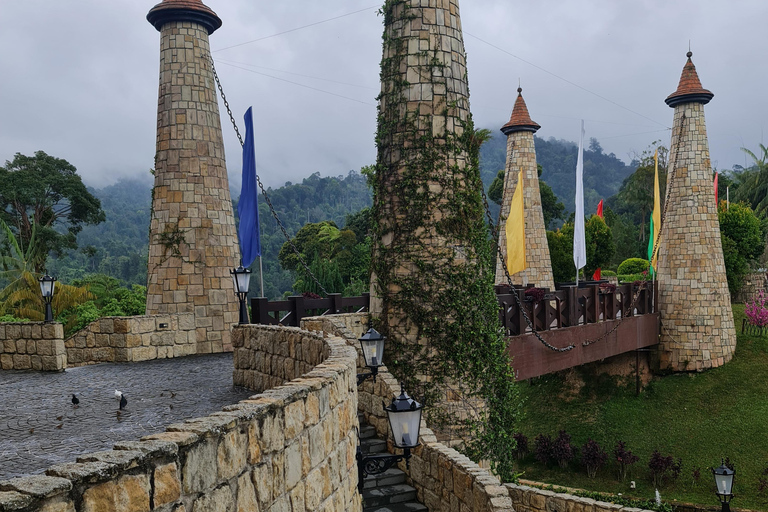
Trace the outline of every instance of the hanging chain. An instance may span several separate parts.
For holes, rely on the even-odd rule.
[[[300,252],[295,245],[279,217],[257,173],[256,175],[256,182],[262,194],[266,201],[272,215],[283,234],[305,271],[311,278],[326,297],[330,295],[314,274],[304,260]],[[227,100],[217,73],[212,55],[208,54],[213,75],[218,89],[230,120],[241,146],[243,146],[244,142]]]
[[[502,253],[500,244],[498,242],[498,232],[493,223],[487,198],[484,188],[481,181],[480,187],[487,218],[489,223],[489,227],[496,246],[498,256],[502,264],[507,281],[510,287],[513,287],[512,280],[507,268],[504,255]],[[552,345],[544,339],[535,328],[528,314],[519,297],[517,292],[513,290],[512,295],[516,302],[519,309],[523,314],[525,320],[532,333],[544,346],[553,351],[558,352],[567,352],[576,347],[572,343],[566,347],[559,348]]]

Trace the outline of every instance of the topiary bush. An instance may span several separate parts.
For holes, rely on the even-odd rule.
[[[640,274],[643,272],[648,270],[649,266],[649,261],[641,258],[629,258],[625,260],[618,266],[617,273],[619,276],[629,274]]]

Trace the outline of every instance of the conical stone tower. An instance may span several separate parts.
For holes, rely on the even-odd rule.
[[[500,215],[501,222],[499,232],[499,248],[506,259],[507,251],[506,231],[503,226],[509,214],[511,201],[517,186],[519,171],[523,170],[523,198],[525,217],[525,251],[528,268],[511,276],[513,284],[520,285],[534,284],[538,287],[545,287],[554,290],[553,276],[540,195],[534,136],[540,125],[531,120],[526,104],[522,96],[522,88],[518,88],[518,95],[509,122],[500,129],[507,137],[507,152],[504,185]],[[507,284],[504,263],[499,257],[496,267],[496,284]]]
[[[714,97],[711,92],[703,88],[691,59],[692,53],[688,52],[678,89],[664,101],[674,109],[674,116],[666,194],[666,213],[662,227],[658,260],[659,309],[661,313],[661,338],[658,352],[660,369],[679,371],[697,371],[720,366],[731,359],[736,346],[736,339],[725,269],[713,183],[704,113],[704,106]]]
[[[220,18],[199,0],[164,0],[149,11],[147,19],[161,34],[161,46],[156,157],[148,268],[147,314],[195,313],[197,353],[231,351],[230,327],[237,322],[238,305],[229,271],[239,265],[239,252],[229,189],[215,83],[210,62],[209,35],[221,26]]]

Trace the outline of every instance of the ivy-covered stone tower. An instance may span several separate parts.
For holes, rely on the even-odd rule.
[[[160,67],[156,153],[148,268],[147,314],[166,314],[190,312],[195,313],[197,353],[231,351],[230,327],[237,322],[238,305],[229,271],[239,265],[239,250],[229,189],[215,83],[210,62],[209,35],[221,26],[220,18],[200,0],[164,0],[149,11],[147,19],[161,34]]]
[[[458,0],[387,0],[382,8],[384,28],[377,136],[377,163],[371,177],[373,188],[372,314],[375,327],[389,338],[383,362],[418,400],[433,406],[426,412],[434,429],[454,440],[470,430],[476,433],[473,442],[482,444],[498,433],[500,439],[492,442],[504,444],[503,432],[515,423],[508,414],[517,404],[511,393],[514,379],[499,331],[498,307],[493,290],[493,249],[484,215],[478,157],[479,146],[488,133],[475,130],[470,113],[466,63]],[[510,399],[495,399],[492,419],[500,423],[483,429],[493,421],[481,418],[485,399],[500,396]]]
[[[676,371],[696,371],[721,366],[732,358],[736,345],[736,339],[723,255],[704,113],[704,107],[715,95],[703,88],[691,59],[692,53],[688,52],[678,89],[664,101],[674,109],[674,121],[670,148],[666,197],[666,211],[661,232],[658,262],[659,307],[662,325],[658,352],[660,368]]]
[[[541,126],[531,120],[526,104],[522,96],[522,88],[517,88],[518,93],[509,122],[500,129],[507,137],[507,152],[503,193],[500,213],[499,248],[506,259],[507,249],[506,231],[503,227],[509,214],[512,197],[517,187],[519,172],[523,170],[523,197],[525,221],[525,252],[528,268],[511,276],[513,284],[520,285],[534,284],[538,287],[545,287],[554,290],[553,276],[539,187],[538,170],[535,150],[534,135]],[[504,262],[499,257],[496,267],[496,284],[507,284]]]

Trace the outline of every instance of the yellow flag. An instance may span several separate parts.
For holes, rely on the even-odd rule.
[[[652,219],[653,231],[652,235],[653,245],[656,249],[655,253],[650,263],[655,272],[657,270],[658,250],[658,243],[661,224],[661,215],[660,192],[658,168],[658,148],[654,155],[655,163],[654,194],[654,205],[652,215]]]
[[[519,175],[517,185],[511,201],[510,211],[506,221],[505,230],[507,242],[507,268],[510,275],[517,273],[527,268],[527,264],[525,252],[525,228],[524,205],[523,182],[523,170],[521,169]]]

